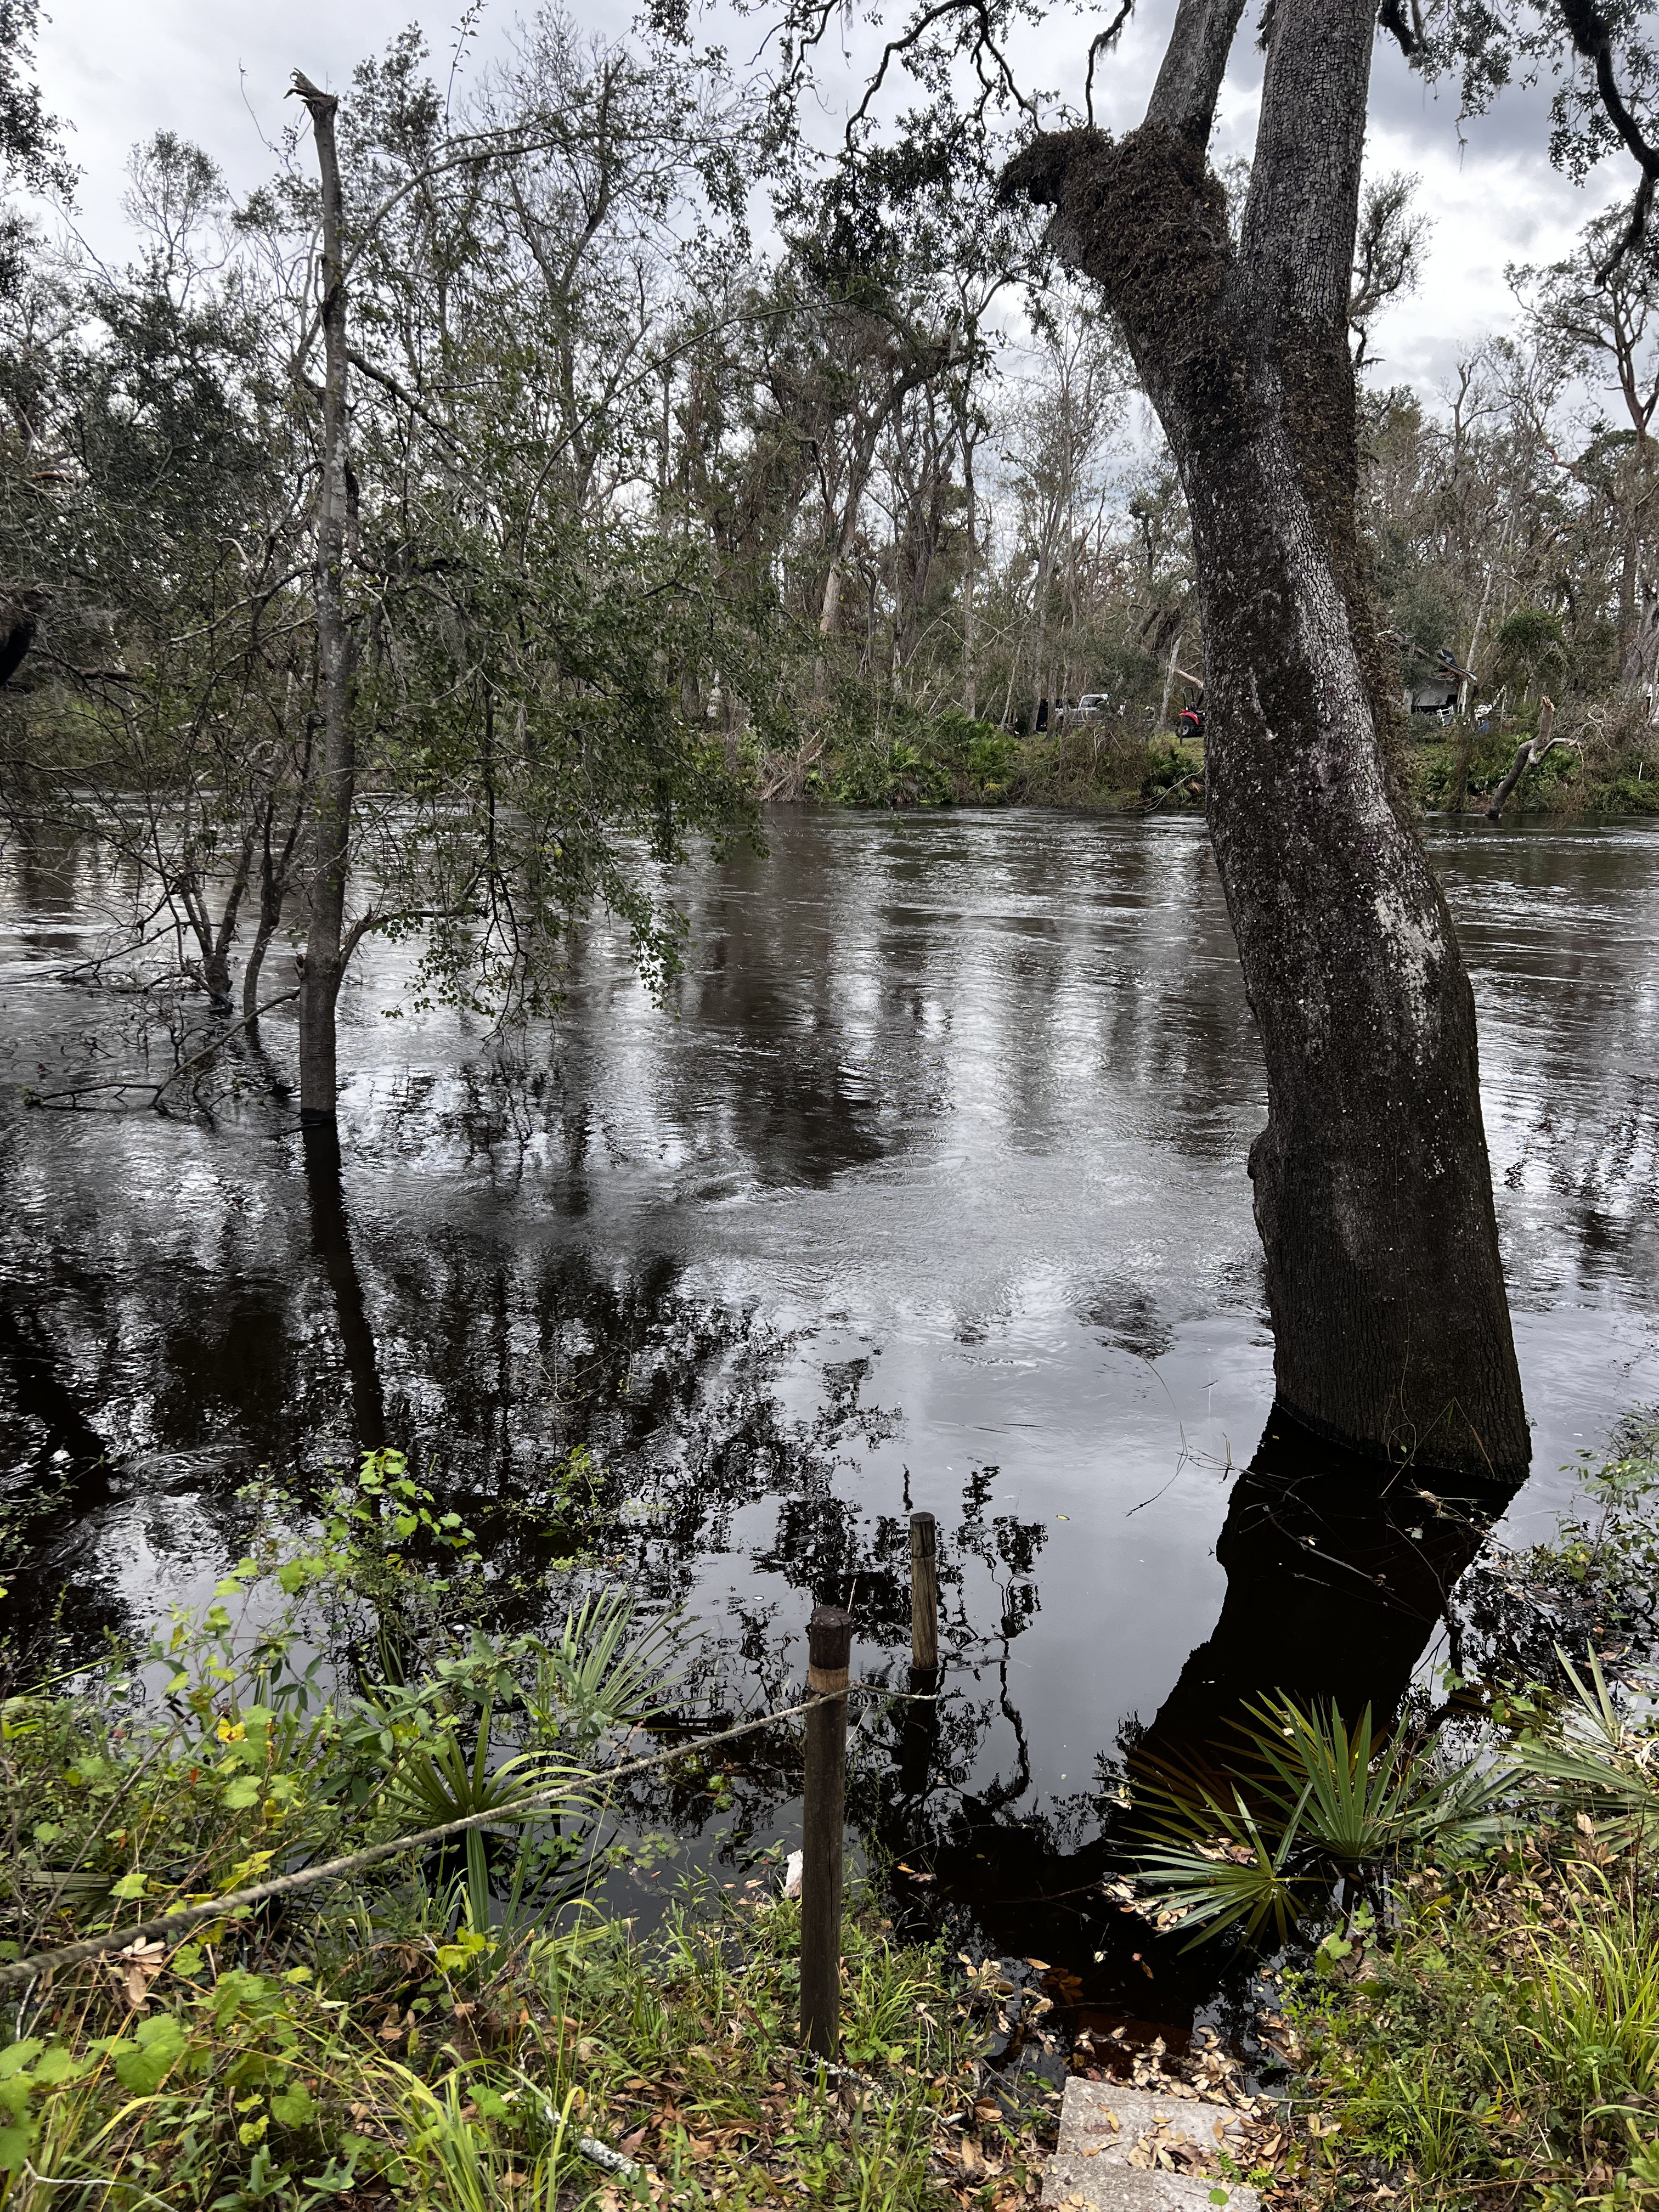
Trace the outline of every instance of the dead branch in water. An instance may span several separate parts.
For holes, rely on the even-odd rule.
[[[27,1106],[65,1111],[78,1110],[81,1099],[95,1092],[112,1091],[122,1096],[130,1091],[149,1092],[149,1108],[161,1112],[163,1095],[191,1071],[202,1069],[235,1034],[252,1028],[264,1013],[298,998],[298,988],[278,995],[231,1024],[199,1052],[179,1062],[165,1078],[154,1082],[140,1079],[106,1079],[75,1083],[56,1091],[44,1093],[25,1092]]]

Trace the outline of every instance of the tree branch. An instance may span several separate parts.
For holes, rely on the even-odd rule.
[[[967,15],[978,20],[978,33],[972,46],[976,64],[981,53],[988,53],[998,66],[1005,88],[1035,125],[1038,119],[1036,107],[1019,89],[1007,62],[993,35],[987,0],[936,0],[936,3],[915,21],[903,34],[886,43],[878,67],[847,126],[849,140],[854,126],[865,118],[872,100],[883,84],[891,59],[915,48],[935,23],[952,15]],[[1125,0],[1125,15],[1133,1]],[[988,83],[981,70],[981,83]]]
[[[278,995],[223,1030],[208,1046],[179,1064],[159,1083],[138,1079],[110,1079],[72,1085],[60,1090],[44,1093],[25,1092],[27,1104],[46,1109],[66,1099],[73,1108],[82,1096],[96,1091],[111,1091],[149,1090],[151,1107],[159,1110],[161,1096],[183,1077],[216,1055],[233,1036],[252,1026],[263,1014],[300,996],[297,988]]]
[[[347,359],[362,374],[380,385],[459,451],[461,444],[450,428],[441,422],[391,373],[378,367],[356,348],[347,347]]]
[[[1090,46],[1085,86],[1085,112],[1089,127],[1093,130],[1096,126],[1093,106],[1093,87],[1097,61],[1101,52],[1110,51],[1115,45],[1133,9],[1134,0],[1121,0],[1117,14],[1107,27],[1096,34]]]
[[[1147,108],[1146,123],[1160,125],[1202,149],[1207,147],[1222,81],[1243,8],[1243,0],[1179,0],[1175,23]]]
[[[1650,143],[1626,103],[1613,70],[1611,28],[1594,0],[1558,0],[1559,11],[1577,52],[1593,64],[1602,108],[1643,173],[1625,231],[1611,255],[1597,272],[1597,283],[1604,284],[1625,257],[1640,243],[1645,234],[1659,173],[1659,150]]]

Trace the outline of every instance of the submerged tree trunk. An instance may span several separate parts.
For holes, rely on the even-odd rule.
[[[303,817],[297,805],[280,854],[272,847],[272,820],[274,807],[268,801],[261,829],[261,854],[258,917],[243,975],[243,1013],[246,1020],[257,1019],[259,983],[264,963],[281,921],[288,889],[289,868]]]
[[[313,816],[307,939],[300,965],[299,1039],[301,1121],[327,1140],[335,1131],[337,1107],[336,1017],[339,989],[356,933],[346,934],[344,915],[356,768],[352,644],[344,612],[343,583],[348,507],[346,394],[347,343],[343,242],[343,199],[335,136],[337,103],[296,71],[294,84],[311,114],[319,167],[323,216],[320,315],[325,358],[322,460],[315,529],[314,585],[323,715],[323,757]]]
[[[1039,137],[1012,167],[1006,183],[1056,210],[1050,235],[1065,259],[1097,283],[1119,320],[1177,459],[1191,514],[1205,635],[1206,761],[1211,835],[1267,1068],[1268,1121],[1250,1157],[1281,1401],[1312,1431],[1389,1458],[1514,1477],[1528,1465],[1529,1446],[1501,1268],[1479,1095],[1474,1001],[1444,900],[1392,788],[1384,746],[1390,702],[1358,543],[1356,393],[1345,331],[1375,11],[1352,0],[1279,0],[1273,13],[1255,164],[1239,247],[1231,246],[1224,194],[1205,159],[1213,110],[1243,0],[1182,0],[1145,125],[1115,144],[1089,131]]]
[[[203,964],[203,981],[212,1005],[216,1011],[228,1012],[233,1003],[230,969],[230,955],[247,885],[256,834],[251,826],[244,837],[234,874],[226,893],[219,921],[206,949]]]

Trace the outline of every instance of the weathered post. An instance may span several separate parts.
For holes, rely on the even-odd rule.
[[[838,2046],[839,1966],[844,1845],[847,1702],[852,1629],[851,1615],[840,1607],[819,1605],[811,1615],[807,1686],[816,1699],[806,1717],[802,1850],[800,1967],[801,2042],[816,2055],[834,2059]]]
[[[910,1517],[911,1600],[913,1668],[923,1671],[934,1670],[938,1664],[937,1525],[933,1514],[916,1511]]]

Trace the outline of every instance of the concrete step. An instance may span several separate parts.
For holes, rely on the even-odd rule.
[[[1074,2076],[1066,2083],[1057,2151],[1045,2169],[1042,2203],[1056,2212],[1261,2212],[1256,2191],[1199,2171],[1174,2171],[1129,2163],[1138,2145],[1152,2153],[1158,2145],[1191,2144],[1210,2155],[1224,2148],[1237,2155],[1244,2145],[1238,2115],[1231,2107],[1194,2100],[1169,2100],[1109,2082],[1091,2083]]]

